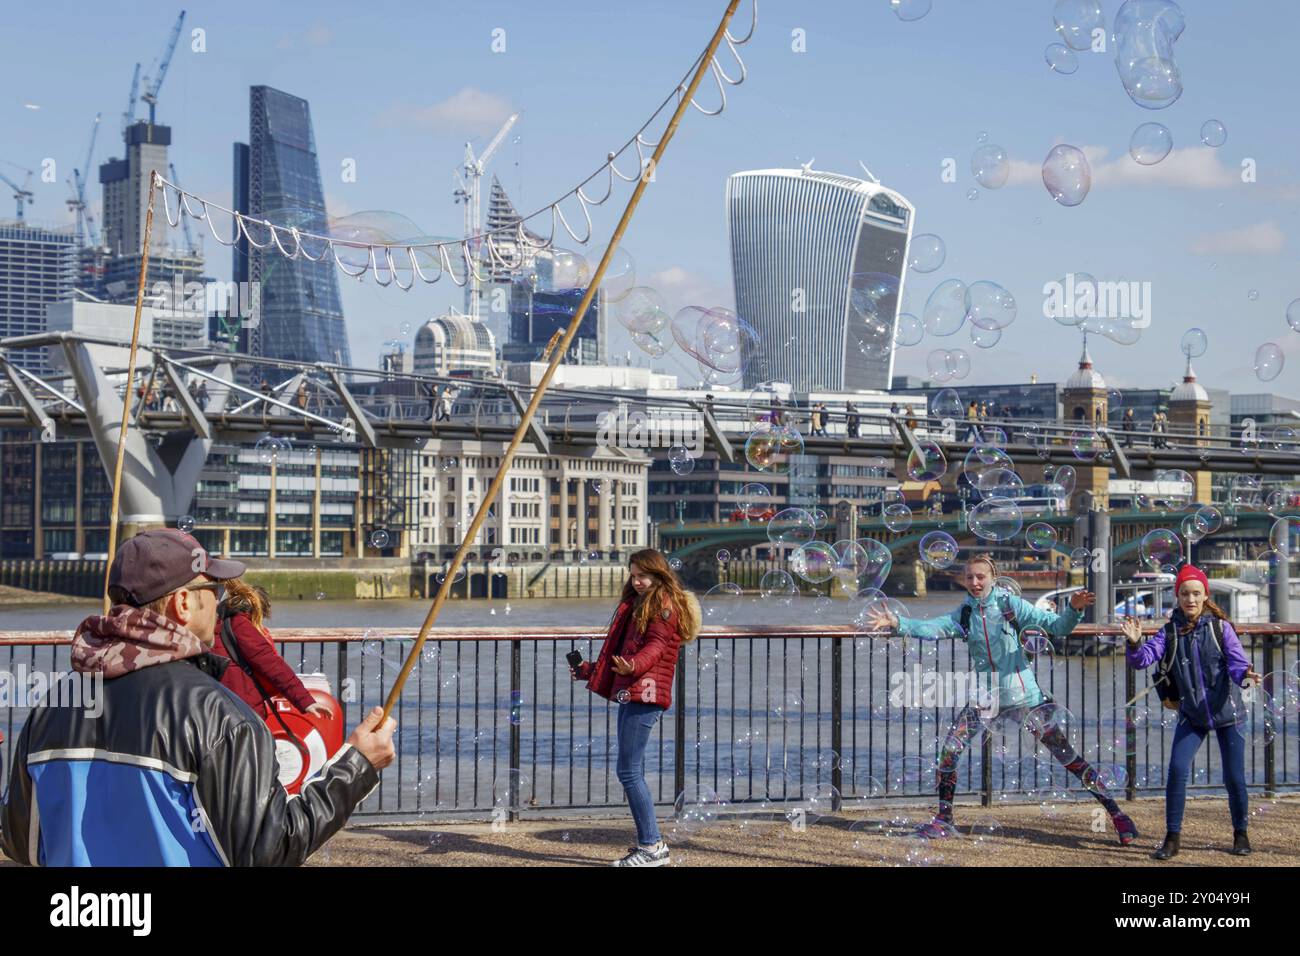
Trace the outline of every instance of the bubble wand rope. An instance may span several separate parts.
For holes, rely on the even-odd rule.
[[[106,616],[111,608],[111,600],[108,593],[108,584],[117,544],[121,482],[125,453],[126,436],[129,426],[132,403],[132,390],[136,365],[144,294],[147,278],[154,210],[154,204],[159,178],[158,170],[151,170],[150,185],[147,207],[141,260],[125,390],[123,397],[123,410],[119,431],[112,485],[112,494],[104,587],[103,611]]]
[[[563,359],[600,285],[613,253],[618,246],[649,182],[649,175],[642,174],[633,192],[571,321],[563,337],[557,346],[509,445],[493,480],[447,570],[411,650],[387,697],[379,726],[383,725],[396,703],[456,578],[458,572],[492,505],[497,499],[518,448],[560,363]],[[649,162],[648,170],[656,169],[701,81],[711,64],[740,0],[731,0],[689,85],[683,94]]]

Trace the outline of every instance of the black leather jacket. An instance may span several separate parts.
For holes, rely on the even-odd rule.
[[[298,795],[291,798],[279,783],[274,741],[267,727],[247,705],[214,680],[227,661],[208,653],[199,657],[148,666],[105,682],[103,714],[90,718],[81,707],[40,707],[32,712],[16,743],[0,842],[6,854],[19,863],[46,865],[299,865],[328,840],[379,782],[378,772],[360,752],[346,745]]]

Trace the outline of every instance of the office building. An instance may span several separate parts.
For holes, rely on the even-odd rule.
[[[351,361],[333,256],[323,253],[323,247],[308,249],[316,263],[305,257],[289,260],[273,248],[258,250],[242,238],[234,250],[234,281],[261,289],[249,325],[248,343],[251,354],[309,362],[321,361],[349,365]],[[234,192],[236,209],[252,217],[314,233],[328,232],[328,220],[308,101],[265,85],[250,88],[249,143],[234,146]],[[269,235],[255,237],[259,242],[269,240]]]
[[[47,330],[47,306],[68,300],[73,292],[76,264],[75,236],[71,227],[43,227],[14,220],[0,222],[0,339],[39,333]],[[48,370],[42,350],[27,349],[14,352],[10,359],[14,364],[37,374]]]
[[[497,366],[495,338],[487,325],[468,316],[451,313],[428,321],[416,333],[413,354],[413,371],[419,374],[443,376],[464,372],[489,375],[495,373]]]
[[[769,379],[791,383],[797,391],[889,389],[894,361],[892,343],[914,210],[903,197],[877,183],[808,169],[772,169],[735,173],[728,179],[726,197],[736,310],[754,328],[760,344],[746,358],[745,385],[749,388]]]
[[[568,327],[586,290],[582,288],[562,289],[546,289],[547,282],[544,276],[534,281],[520,281],[512,284],[510,302],[510,340],[502,346],[502,359],[507,362],[527,362],[540,361],[550,340]],[[570,354],[566,360],[576,364],[601,365],[605,362],[606,320],[602,296],[598,294],[591,303],[570,346]],[[543,262],[539,259],[538,267],[540,271]]]

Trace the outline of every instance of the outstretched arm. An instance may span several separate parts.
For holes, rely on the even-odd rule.
[[[1009,599],[1020,629],[1030,626],[1038,627],[1055,636],[1062,637],[1069,635],[1082,620],[1083,610],[1090,603],[1091,593],[1084,591],[1073,594],[1063,610],[1059,613],[1037,607],[1022,598],[1013,596]]]

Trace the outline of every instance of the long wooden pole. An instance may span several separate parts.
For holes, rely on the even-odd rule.
[[[380,725],[386,720],[396,703],[448,595],[470,547],[504,484],[517,450],[559,365],[562,361],[600,285],[613,253],[620,243],[649,181],[649,174],[643,171],[563,338],[557,346],[509,445],[501,461],[501,465],[452,560],[411,650],[386,699]],[[686,90],[682,96],[650,160],[650,172],[656,168],[705,74],[709,69],[732,16],[739,5],[739,0],[731,0]]]
[[[140,269],[126,383],[113,478],[109,534],[105,575],[103,606],[105,616],[110,612],[111,602],[108,593],[108,583],[117,544],[121,482],[132,401],[132,391],[138,351],[138,345],[145,288],[147,280],[155,197],[159,175],[157,170],[151,170],[150,185],[147,207]]]

